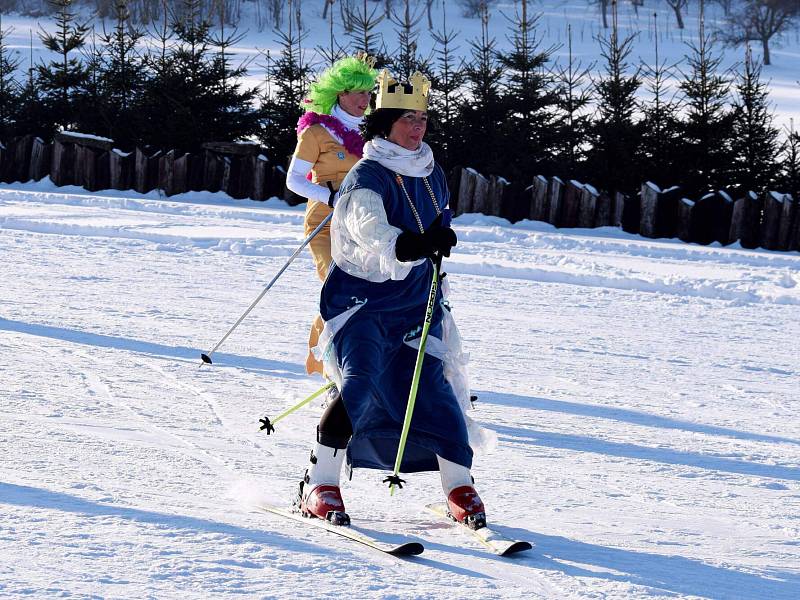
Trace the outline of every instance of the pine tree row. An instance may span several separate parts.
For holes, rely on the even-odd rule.
[[[425,13],[415,13],[405,1],[390,15],[398,40],[390,49],[375,27],[386,15],[366,0],[351,1],[345,39],[335,36],[332,10],[328,12],[331,42],[313,53],[322,59],[312,66],[298,14],[293,18],[291,1],[277,53],[266,52],[261,59],[266,79],[257,89],[244,87],[245,65],[234,66],[232,48],[241,38],[221,13],[215,27],[201,15],[202,0],[182,0],[180,14],[168,13],[148,32],[133,26],[125,0],[117,1],[113,29],[92,35],[87,25],[79,22],[69,0],[52,0],[57,9],[55,33],[40,33],[43,44],[58,58],[20,75],[18,65],[3,43],[5,32],[0,24],[0,141],[32,133],[47,139],[60,129],[110,137],[122,150],[140,146],[194,152],[206,141],[257,140],[278,165],[292,152],[301,100],[314,73],[346,53],[364,50],[376,57],[401,79],[420,69],[434,81],[430,109],[434,119],[428,138],[445,167],[465,166],[527,184],[535,173],[582,181],[608,191],[634,192],[647,179],[663,187],[680,184],[689,197],[717,189],[781,190],[797,196],[800,191],[800,134],[790,130],[782,137],[774,125],[760,66],[748,51],[738,75],[723,72],[709,37],[704,31],[681,65],[671,65],[657,56],[653,65],[631,65],[632,37],[620,38],[615,21],[606,36],[598,39],[601,65],[584,65],[573,57],[570,34],[564,60],[554,60],[556,47],[543,47],[530,1],[520,0],[509,22],[509,51],[500,51],[490,34],[488,5],[481,3],[481,35],[469,43],[469,56],[460,57],[457,33],[447,27],[445,11],[430,56],[418,54],[419,24]]]

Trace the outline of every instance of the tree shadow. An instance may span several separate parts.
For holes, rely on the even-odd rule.
[[[175,515],[140,509],[98,503],[72,495],[34,487],[0,482],[0,503],[17,506],[61,511],[79,514],[89,517],[112,517],[169,528],[220,534],[230,536],[234,544],[253,543],[274,547],[282,547],[289,550],[324,556],[329,555],[330,550],[324,546],[319,546],[274,532],[262,530],[257,530],[200,518],[181,515]]]
[[[800,575],[796,572],[768,570],[761,574],[749,573],[720,566],[715,566],[687,557],[621,549],[586,543],[561,537],[530,533],[524,530],[517,530],[519,535],[536,543],[534,551],[537,555],[537,567],[560,572],[572,577],[594,578],[629,583],[668,593],[721,599],[762,598],[794,600],[800,597]]]
[[[156,343],[53,326],[34,324],[0,318],[0,329],[35,336],[49,338],[76,344],[120,350],[163,358],[177,359],[196,362],[200,366],[200,350],[183,346],[170,346]],[[294,379],[309,379],[303,368],[297,364],[226,353],[214,353],[214,365],[233,366],[242,370]]]
[[[510,438],[525,438],[527,443],[544,447],[554,448],[670,464],[750,476],[793,481],[800,481],[800,468],[763,464],[665,448],[657,448],[602,440],[585,436],[496,425],[492,425],[491,429]],[[509,443],[514,439],[507,439]]]
[[[487,391],[476,391],[479,397],[479,401],[497,405],[538,410],[613,420],[642,426],[676,430],[721,436],[744,440],[771,443],[783,443],[800,445],[800,440],[748,432],[727,428],[673,419],[635,410],[551,399],[537,397]]]

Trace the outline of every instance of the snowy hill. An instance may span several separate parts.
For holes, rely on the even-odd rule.
[[[321,408],[316,404],[286,419],[269,438],[257,430],[259,417],[277,414],[321,386],[304,373],[305,339],[319,289],[310,257],[304,252],[217,354],[217,364],[200,368],[199,353],[214,344],[301,242],[302,211],[274,200],[259,204],[195,194],[163,200],[155,196],[99,195],[38,185],[0,186],[0,588],[0,597],[207,598],[518,598],[679,597],[792,599],[800,597],[800,412],[796,399],[800,362],[800,256],[640,239],[612,229],[558,231],[542,223],[515,224],[468,214],[454,221],[461,242],[446,262],[478,400],[473,416],[498,434],[498,449],[477,459],[474,471],[491,522],[504,532],[536,543],[535,551],[499,560],[421,509],[442,496],[435,473],[408,476],[408,486],[390,498],[379,471],[357,471],[343,491],[353,520],[371,531],[408,533],[427,547],[419,558],[399,560],[251,509],[256,500],[288,502],[302,473]]]

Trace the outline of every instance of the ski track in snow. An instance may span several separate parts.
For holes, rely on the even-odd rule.
[[[0,597],[295,597],[300,589],[318,598],[560,598],[633,597],[800,598],[800,411],[795,400],[800,369],[800,255],[640,239],[612,229],[558,231],[546,224],[464,215],[454,221],[460,242],[446,265],[478,399],[474,417],[498,433],[499,448],[476,459],[474,472],[491,520],[501,531],[536,543],[535,551],[505,559],[488,555],[475,541],[421,510],[441,495],[436,473],[416,474],[401,492],[390,498],[380,472],[358,471],[343,489],[349,512],[361,527],[392,537],[403,531],[425,543],[425,554],[402,561],[252,509],[257,501],[288,504],[305,467],[320,408],[306,408],[283,421],[269,438],[257,430],[260,416],[275,416],[322,385],[304,374],[305,340],[320,289],[308,253],[303,253],[219,351],[212,366],[200,366],[199,353],[213,346],[302,241],[302,207],[232,201],[219,194],[189,194],[168,199],[123,192],[88,194],[76,188],[58,190],[45,183],[0,187],[0,348]]]

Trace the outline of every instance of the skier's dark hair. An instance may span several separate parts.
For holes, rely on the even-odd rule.
[[[362,136],[365,142],[374,139],[375,137],[388,138],[393,124],[404,114],[409,111],[405,109],[389,108],[383,108],[372,111],[364,117],[361,127]]]

